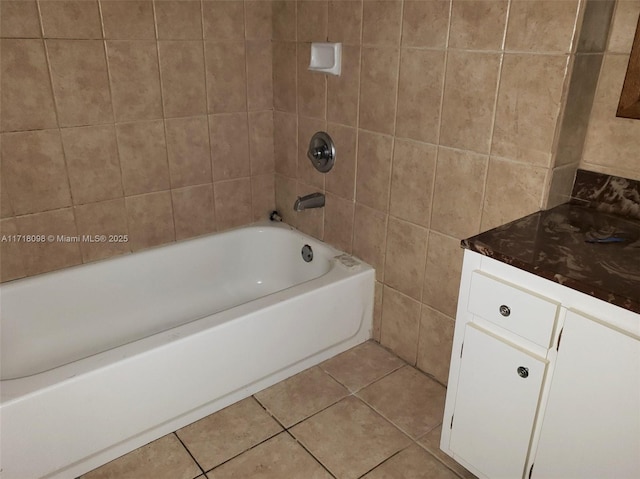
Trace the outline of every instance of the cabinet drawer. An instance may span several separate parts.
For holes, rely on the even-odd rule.
[[[550,346],[556,317],[559,307],[558,303],[527,290],[476,270],[472,276],[468,308],[470,312],[546,348]]]

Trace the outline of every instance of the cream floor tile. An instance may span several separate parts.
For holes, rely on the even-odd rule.
[[[350,396],[293,427],[290,431],[305,447],[316,458],[338,479],[356,479],[410,443],[410,439],[356,397]]]
[[[214,469],[207,474],[208,479],[331,479],[331,475],[287,433],[281,433],[256,447],[236,457],[230,461]]]
[[[442,430],[442,426],[439,426],[421,437],[417,442],[451,469],[460,477],[464,479],[477,479],[477,477],[455,461],[449,456],[440,450],[439,443],[440,445],[440,438]]]
[[[433,456],[419,446],[415,444],[397,454],[364,476],[362,479],[459,479],[454,473]]]
[[[322,363],[320,367],[353,392],[357,391],[406,364],[402,360],[373,341],[368,341]]]
[[[312,367],[255,395],[259,402],[287,428],[333,404],[350,393],[345,388],[318,367]]]
[[[169,434],[100,467],[84,475],[79,479],[192,479],[203,473],[174,434]]]
[[[371,385],[356,394],[395,425],[414,438],[421,436],[441,423],[444,409],[446,389],[439,384],[411,366],[405,366]]]
[[[282,427],[266,412],[254,398],[250,397],[202,419],[179,430],[176,433],[202,468],[206,471],[226,461],[282,431]]]

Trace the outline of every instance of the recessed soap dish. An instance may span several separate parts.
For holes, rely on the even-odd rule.
[[[336,75],[340,75],[341,71],[341,43],[311,43],[311,56],[308,70],[315,71]]]

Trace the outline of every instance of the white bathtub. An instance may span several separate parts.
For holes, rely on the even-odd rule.
[[[168,433],[205,416],[368,339],[371,333],[374,283],[374,269],[285,225],[260,224],[121,257],[0,285],[2,375],[0,413],[2,479],[73,478]],[[310,244],[315,258],[307,264],[301,257],[301,247]]]

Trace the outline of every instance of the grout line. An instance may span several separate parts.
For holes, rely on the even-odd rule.
[[[177,433],[177,430],[172,433],[177,439],[184,448],[189,455],[193,460],[197,466],[200,470],[202,474],[206,474],[203,468],[189,449],[179,436]]]

